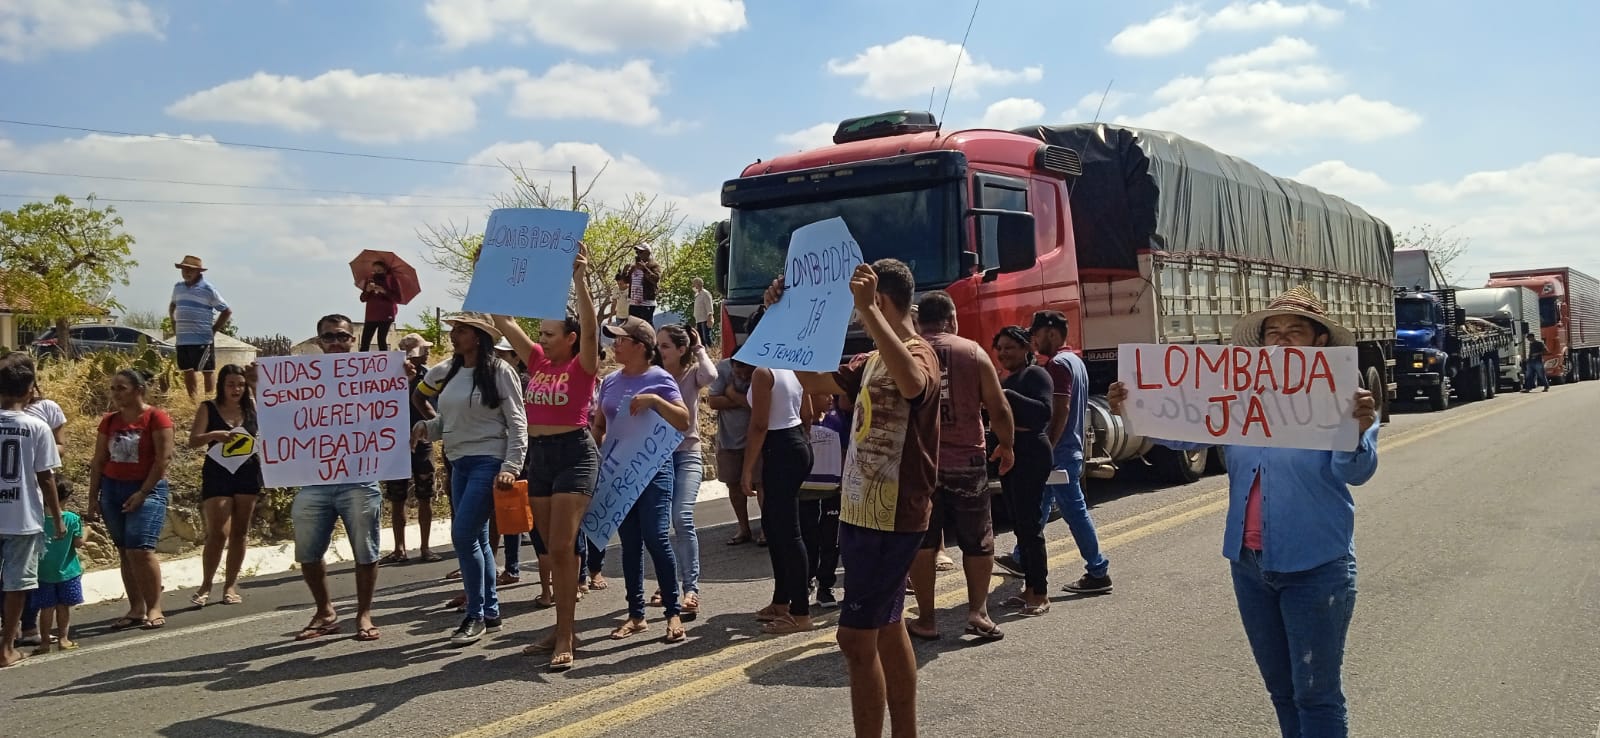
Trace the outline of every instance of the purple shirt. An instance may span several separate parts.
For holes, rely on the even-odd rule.
[[[683,401],[677,381],[666,370],[652,365],[643,373],[630,376],[619,370],[605,377],[600,384],[599,395],[600,408],[609,425],[614,420],[620,408],[624,409],[636,394],[654,394],[670,401]]]

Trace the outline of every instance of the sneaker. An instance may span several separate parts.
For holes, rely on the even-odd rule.
[[[994,557],[993,561],[995,566],[1005,574],[1012,577],[1020,578],[1024,577],[1023,565],[1012,554],[1006,554]]]
[[[502,628],[502,619],[499,617],[486,617],[483,622],[486,631],[492,633],[499,632]]]
[[[485,631],[485,620],[475,619],[470,618],[463,619],[461,626],[450,636],[450,644],[455,645],[467,645],[478,641],[483,635]]]
[[[1108,576],[1095,577],[1086,574],[1078,580],[1064,585],[1062,589],[1067,592],[1077,594],[1104,594],[1112,592],[1112,579]]]
[[[826,609],[837,609],[839,605],[831,588],[824,588],[818,590],[816,594],[817,605],[821,608]]]

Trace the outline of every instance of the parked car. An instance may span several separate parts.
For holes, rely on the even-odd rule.
[[[175,346],[155,332],[127,326],[115,325],[81,325],[68,328],[73,349],[79,354],[107,352],[136,354],[147,348],[152,348],[162,355],[169,357],[175,355]],[[39,336],[32,344],[32,352],[40,358],[59,357],[62,351],[57,329],[51,328]]]

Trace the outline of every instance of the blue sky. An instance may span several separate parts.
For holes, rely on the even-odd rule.
[[[966,1],[747,3],[730,0],[374,0],[348,1],[6,0],[0,3],[0,77],[7,120],[195,138],[184,142],[0,124],[0,169],[288,189],[252,189],[0,173],[0,193],[241,203],[252,206],[121,203],[140,265],[117,295],[130,309],[164,310],[178,257],[202,255],[246,334],[308,335],[317,314],[360,310],[343,264],[362,248],[394,249],[421,267],[418,227],[452,221],[482,227],[489,197],[507,187],[501,170],[226,147],[215,140],[488,164],[501,160],[589,176],[610,162],[594,193],[611,201],[637,191],[660,194],[697,222],[719,217],[715,190],[750,161],[821,142],[841,118],[893,109],[926,107],[931,86],[939,110],[972,5]],[[1463,283],[1479,283],[1491,269],[1568,263],[1600,275],[1592,234],[1600,232],[1600,147],[1594,143],[1597,9],[1588,4],[1365,0],[1080,3],[988,0],[980,7],[948,107],[946,127],[1091,120],[1108,82],[1104,119],[1173,130],[1346,197],[1401,230],[1426,222],[1472,240],[1458,266]],[[451,305],[441,276],[425,272],[426,290],[414,305]],[[297,189],[359,191],[360,196]]]

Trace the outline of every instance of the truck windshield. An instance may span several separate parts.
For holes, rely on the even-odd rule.
[[[782,273],[791,233],[799,227],[839,215],[861,247],[865,262],[890,257],[902,260],[911,268],[919,290],[945,286],[953,280],[958,266],[955,220],[959,199],[958,183],[947,183],[931,187],[897,192],[880,192],[812,202],[788,203],[767,209],[748,205],[732,211],[728,285],[729,298],[758,298],[774,278]]]
[[[1560,321],[1559,298],[1555,297],[1542,297],[1539,302],[1541,327],[1549,327],[1557,325]]]
[[[1395,309],[1397,325],[1411,327],[1432,325],[1431,303],[1425,300],[1410,299],[1396,301]]]

